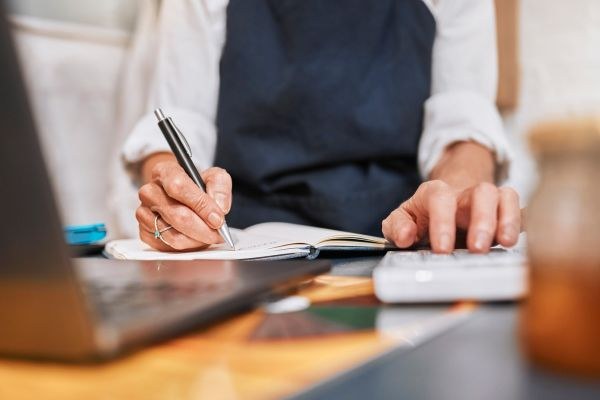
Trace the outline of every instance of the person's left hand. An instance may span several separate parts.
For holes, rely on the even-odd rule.
[[[467,231],[466,243],[469,251],[480,253],[487,252],[494,241],[508,248],[516,244],[521,228],[521,213],[518,194],[513,189],[504,187],[499,188],[490,183],[480,183],[462,190],[458,190],[441,180],[432,180],[422,184],[411,198],[403,203],[382,222],[382,230],[385,237],[400,248],[406,248],[428,237],[432,250],[439,253],[449,253],[454,249],[457,229]]]

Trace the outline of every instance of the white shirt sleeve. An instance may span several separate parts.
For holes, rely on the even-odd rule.
[[[423,178],[427,179],[447,146],[458,141],[473,141],[481,144],[494,151],[497,164],[497,178],[502,181],[506,178],[511,155],[508,141],[503,130],[502,121],[495,104],[498,77],[495,14],[493,0],[426,0],[437,19],[437,32],[433,52],[432,79],[432,94],[425,104],[424,129],[420,143],[418,156],[420,172]]]
[[[156,108],[161,107],[167,116],[171,116],[186,138],[191,148],[194,162],[203,170],[213,164],[216,141],[216,132],[215,123],[219,84],[219,64],[225,37],[226,7],[229,0],[163,0],[159,17],[155,69],[147,109],[147,114],[138,122],[125,143],[122,154],[126,164],[132,165],[137,163],[153,153],[170,150],[157,125],[157,121],[152,112]]]

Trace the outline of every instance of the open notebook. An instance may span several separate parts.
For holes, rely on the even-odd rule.
[[[313,258],[317,257],[320,250],[382,250],[394,247],[383,238],[346,232],[306,226],[286,223],[272,222],[255,225],[243,230],[230,228],[236,247],[235,251],[230,249],[226,244],[212,246],[201,251],[185,252],[157,252],[137,239],[116,240],[108,243],[105,248],[105,252],[113,258],[135,260],[187,260],[210,259],[229,260],[271,258],[291,258],[302,257]]]

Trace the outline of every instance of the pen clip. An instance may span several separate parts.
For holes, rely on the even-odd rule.
[[[188,142],[186,138],[171,118],[169,118],[174,128],[176,133],[183,144],[189,157],[191,158],[192,156],[192,152]]]

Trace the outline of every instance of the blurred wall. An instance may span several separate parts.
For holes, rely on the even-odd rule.
[[[59,202],[63,221],[68,224],[84,224],[94,222],[105,222],[111,225],[112,216],[107,207],[110,165],[115,146],[118,96],[123,68],[129,46],[129,31],[134,22],[136,0],[104,0],[100,1],[82,0],[11,0],[12,25],[45,155]]]
[[[540,119],[591,114],[600,115],[600,0],[521,0],[520,11],[520,29],[521,85],[519,105],[516,111],[505,116],[505,127],[515,143],[518,157],[513,166],[510,183],[517,187],[525,198],[529,195],[536,178],[533,164],[527,154],[524,139],[530,126]]]
[[[9,9],[15,13],[37,17],[51,20],[72,22],[100,27],[118,29],[129,30],[132,28],[137,6],[137,0],[53,0],[8,0]]]

